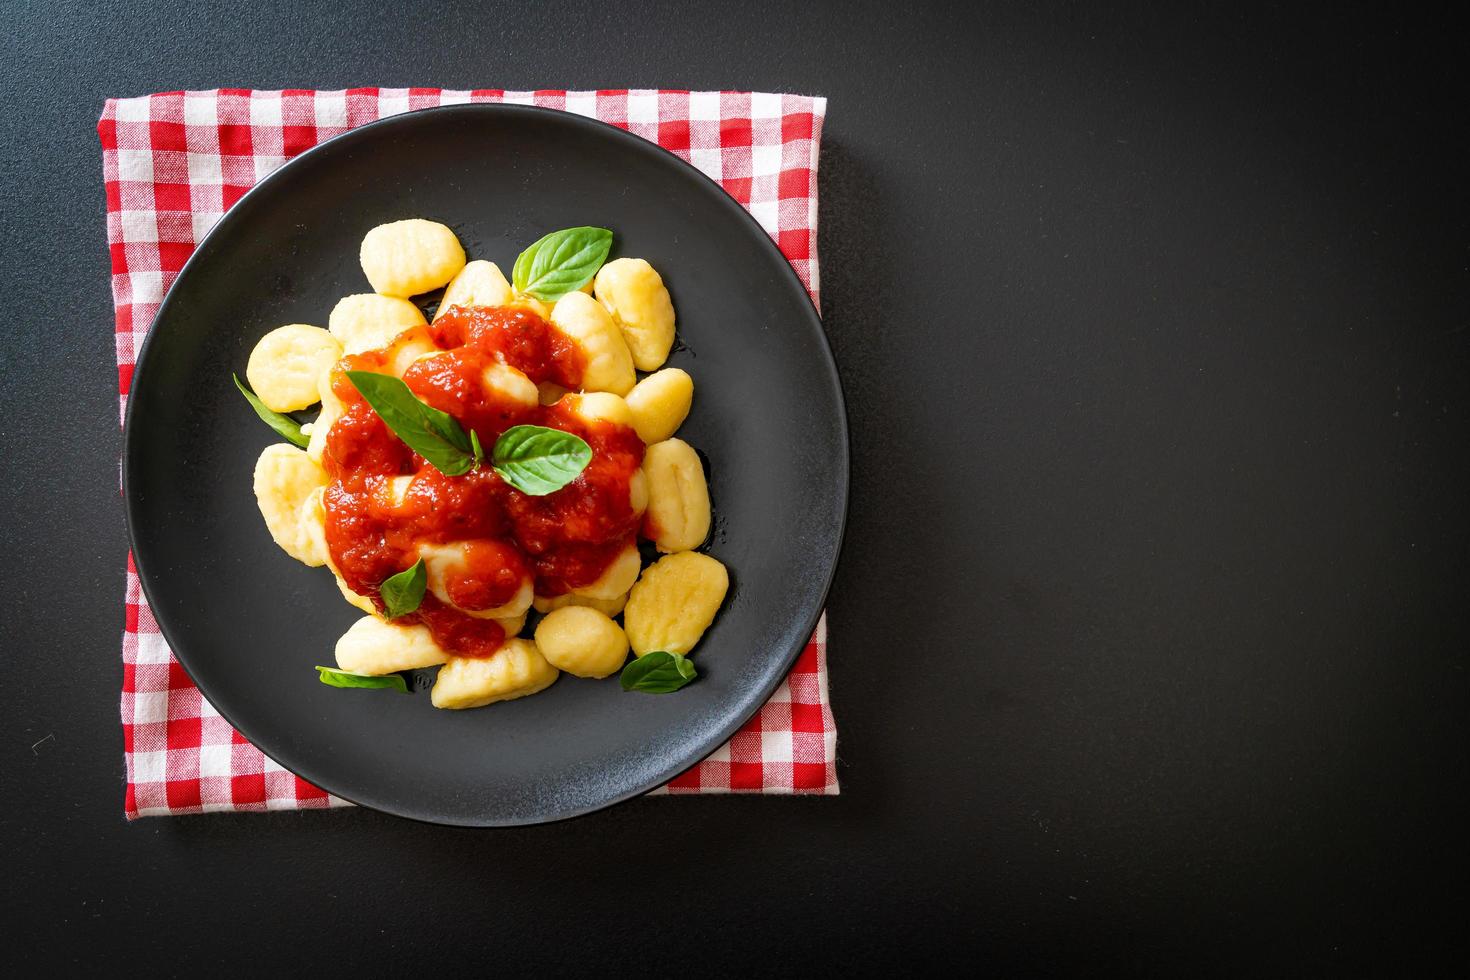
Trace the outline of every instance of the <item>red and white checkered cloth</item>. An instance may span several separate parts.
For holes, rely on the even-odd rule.
[[[709,175],[751,212],[784,253],[817,302],[817,167],[825,99],[783,94],[630,90],[572,92],[371,88],[340,91],[256,91],[225,89],[108,100],[98,126],[103,155],[121,403],[125,409],[138,349],[167,291],[199,240],[252,185],[293,156],[332,136],[385,116],[440,105],[475,102],[508,102],[561,109],[610,123],[661,145]],[[128,560],[122,713],[127,779],[125,808],[128,818],[208,812],[322,808],[349,804],[294,776],[243,738],[205,700],[170,652],[142,594],[132,556]],[[654,793],[837,794],[834,723],[828,697],[825,616],[785,682],[731,741]]]

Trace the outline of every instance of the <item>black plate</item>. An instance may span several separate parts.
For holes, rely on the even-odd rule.
[[[840,545],[848,489],[848,440],[839,382],[820,322],[789,264],[743,208],[698,171],[647,141],[581,116],[528,107],[475,104],[394,116],[333,139],[287,163],[243,197],[201,243],[166,298],[138,359],[125,427],[124,478],[130,534],[143,590],[174,653],[209,700],[251,741],[291,771],[348,800],[404,816],[454,825],[513,825],[570,817],[646,792],[716,749],[769,697],[811,633],[827,593]],[[564,677],[538,696],[464,712],[435,710],[426,696],[337,690],[318,683],[313,664],[332,664],[334,642],[360,614],[341,601],[329,572],[295,563],[271,543],[252,495],[252,469],[261,449],[274,440],[229,382],[263,333],[289,321],[322,324],[340,296],[370,291],[356,259],[361,238],[374,225],[405,217],[428,217],[452,226],[472,258],[490,258],[507,271],[519,250],[549,230],[586,223],[615,229],[614,255],[643,256],[663,273],[677,308],[681,344],[669,361],[695,378],[695,406],[680,435],[708,456],[716,523],[708,550],[732,570],[730,598],[697,652],[701,681],[669,697],[623,693],[617,683]]]

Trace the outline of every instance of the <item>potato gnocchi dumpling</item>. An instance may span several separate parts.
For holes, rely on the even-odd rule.
[[[539,404],[539,394],[536,384],[515,368],[505,364],[497,362],[485,368],[482,374],[482,383],[485,390],[494,393],[523,406],[534,406]]]
[[[318,389],[321,409],[316,420],[309,424],[311,428],[306,452],[309,458],[320,466],[323,461],[327,437],[330,430],[343,413],[343,405],[331,386],[336,365],[332,364],[322,370],[318,380]]]
[[[335,581],[345,601],[356,608],[370,615],[377,615],[377,610],[371,599],[353,592],[339,574],[334,572]]]
[[[655,543],[659,551],[667,553],[691,550],[700,546],[708,536],[711,522],[711,508],[706,478],[698,455],[687,443],[675,438],[648,446],[642,468],[648,482],[648,503],[644,518],[644,535]]]
[[[425,326],[411,328],[397,336],[390,345],[381,349],[387,354],[383,372],[402,379],[404,374],[413,363],[421,359],[441,353]]]
[[[710,491],[699,454],[676,435],[692,408],[694,384],[689,372],[664,365],[675,338],[675,310],[661,275],[644,259],[622,258],[595,265],[616,240],[608,229],[576,228],[544,236],[508,269],[485,259],[468,260],[452,229],[438,222],[412,218],[374,227],[362,240],[359,259],[372,291],[345,296],[331,309],[326,329],[293,323],[266,334],[251,352],[245,375],[262,403],[277,412],[296,412],[320,401],[318,418],[302,426],[307,448],[272,444],[257,459],[253,488],[269,534],[286,553],[310,566],[327,566],[344,601],[364,614],[336,643],[335,660],[341,672],[371,676],[438,668],[429,701],[437,708],[466,709],[527,696],[549,687],[562,672],[596,680],[620,673],[631,654],[691,653],[711,624],[729,592],[729,576],[720,561],[696,551],[710,535]],[[431,323],[411,298],[445,287]],[[664,556],[644,569],[639,540],[649,540]],[[499,440],[517,425],[537,430]],[[658,683],[633,688],[656,693]]]
[[[337,303],[329,315],[328,328],[331,334],[338,339],[345,354],[354,354],[385,347],[404,331],[428,323],[421,310],[406,299],[375,294],[358,294],[345,297]]]
[[[637,578],[641,564],[636,544],[631,543],[622,550],[597,580],[585,585],[574,588],[571,592],[581,597],[600,600],[613,600],[628,592]]]
[[[515,292],[512,298],[506,305],[531,311],[544,320],[550,320],[552,306],[531,295]]]
[[[453,306],[469,307],[473,306],[490,307],[510,305],[514,298],[512,287],[496,264],[485,260],[477,260],[467,263],[446,288],[435,315],[436,322]]]
[[[529,573],[522,573],[512,598],[497,606],[486,608],[468,608],[458,605],[451,596],[450,577],[463,577],[469,574],[470,548],[480,546],[475,542],[454,542],[441,545],[419,543],[417,551],[424,561],[427,574],[427,589],[445,604],[476,618],[493,619],[508,619],[523,615],[530,608],[534,595],[533,582]]]
[[[444,664],[449,657],[435,640],[427,627],[420,625],[402,625],[384,621],[373,615],[357,621],[336,643],[335,656],[338,667],[342,670],[360,674],[379,675]]]
[[[329,332],[318,327],[302,324],[289,324],[270,331],[254,347],[247,363],[246,376],[253,391],[267,407],[277,412],[290,412],[306,408],[318,401],[317,381],[322,370],[336,362],[343,354],[342,346]]]
[[[606,614],[584,606],[567,606],[547,614],[536,628],[535,643],[545,657],[554,667],[578,677],[589,678],[602,678],[620,670],[627,658],[629,644],[623,630]]]
[[[534,694],[550,686],[559,676],[559,671],[548,662],[532,641],[521,639],[510,639],[489,658],[452,657],[440,671],[431,692],[431,702],[437,708],[460,709],[479,707],[499,701],[510,700]]]
[[[627,593],[612,599],[595,599],[570,593],[554,597],[536,596],[533,601],[533,607],[537,612],[545,614],[569,606],[581,606],[594,609],[610,617],[617,616],[622,612],[627,600]]]
[[[513,638],[519,635],[524,628],[528,615],[528,611],[523,611],[515,617],[496,620],[503,630],[506,638]]]
[[[328,563],[330,555],[325,536],[325,514],[323,501],[325,490],[325,486],[316,488],[303,502],[298,517],[301,526],[302,562],[310,567],[319,567]]]
[[[646,513],[649,501],[649,484],[646,473],[640,468],[632,474],[629,483],[629,500],[630,506],[635,516],[642,518]]]
[[[629,427],[633,427],[633,417],[630,409],[625,400],[617,394],[599,391],[590,391],[574,396],[573,406],[581,417],[588,421],[602,421]]]
[[[675,368],[666,368],[648,376],[636,384],[625,400],[632,416],[632,423],[640,438],[649,445],[670,439],[687,418],[692,405],[693,381],[685,371]]]
[[[624,627],[633,652],[639,656],[654,651],[686,654],[695,647],[719,610],[728,590],[728,572],[717,559],[695,552],[682,552],[666,556],[645,570],[631,591],[624,613]]]
[[[577,342],[583,351],[586,361],[583,377],[583,390],[589,392],[610,392],[619,396],[628,394],[636,384],[633,361],[623,337],[607,312],[592,297],[580,292],[571,292],[557,301],[550,314],[550,322],[563,333]]]
[[[675,312],[668,292],[660,276],[647,261],[637,258],[620,258],[604,265],[595,278],[595,295],[620,329],[637,368],[644,371],[656,371],[667,359],[675,337]]]
[[[359,258],[362,268],[374,291],[382,295],[405,298],[424,293],[448,284],[465,267],[466,259],[463,249],[453,231],[443,224],[423,219],[407,219],[378,226],[370,230],[362,241]]]
[[[274,542],[290,556],[312,567],[324,564],[325,557],[317,553],[314,535],[307,521],[302,518],[303,511],[313,494],[328,483],[327,473],[302,450],[286,444],[272,444],[261,453],[254,470],[254,489],[258,506]]]

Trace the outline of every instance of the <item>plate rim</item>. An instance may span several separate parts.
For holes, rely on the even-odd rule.
[[[170,652],[211,706],[254,747],[289,772],[336,797],[363,808],[426,824],[469,827],[501,827],[538,825],[574,819],[644,795],[708,757],[763,707],[786,677],[823,616],[845,542],[851,484],[851,438],[846,397],[826,329],[809,292],[788,259],[752,214],[711,177],[659,144],[601,120],[558,109],[512,103],[459,103],[412,110],[376,119],[325,140],[293,157],[248,188],[201,237],[163,298],[139,346],[134,362],[122,427],[121,482],[128,544],[140,587]],[[210,698],[195,676],[159,609],[138,545],[140,533],[136,495],[132,489],[137,422],[136,393],[159,334],[155,328],[169,310],[193,266],[233,230],[232,218],[252,196],[263,196],[291,177],[299,162],[336,146],[358,142],[413,118],[429,115],[497,115],[553,118],[620,141],[645,153],[654,150],[716,192],[724,207],[746,225],[780,261],[783,281],[806,299],[805,313],[818,341],[820,369],[828,375],[836,400],[839,450],[835,547],[819,589],[819,599],[799,635],[803,638],[781,656],[782,670],[750,699],[750,709],[736,712],[734,721],[686,747],[677,766],[651,780],[642,780],[602,801],[541,816],[470,819],[405,812],[394,807],[359,802],[351,792],[344,793],[308,766],[298,768],[284,763],[260,745],[250,732]]]

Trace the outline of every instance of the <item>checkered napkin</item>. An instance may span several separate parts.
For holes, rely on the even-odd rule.
[[[785,94],[621,90],[596,92],[406,89],[252,91],[224,89],[108,100],[98,127],[102,145],[121,403],[126,406],[137,351],[170,285],[200,239],[252,185],[296,154],[366,122],[415,109],[468,102],[508,102],[561,109],[613,124],[669,149],[711,177],[751,212],[777,243],[817,303],[817,163],[826,100]],[[122,715],[127,780],[126,817],[211,812],[322,808],[349,805],[282,768],[236,732],[201,694],[170,652],[141,591],[131,555],[128,560]],[[835,727],[828,699],[825,616],[788,676],[767,704],[722,747],[654,793],[836,794]]]

